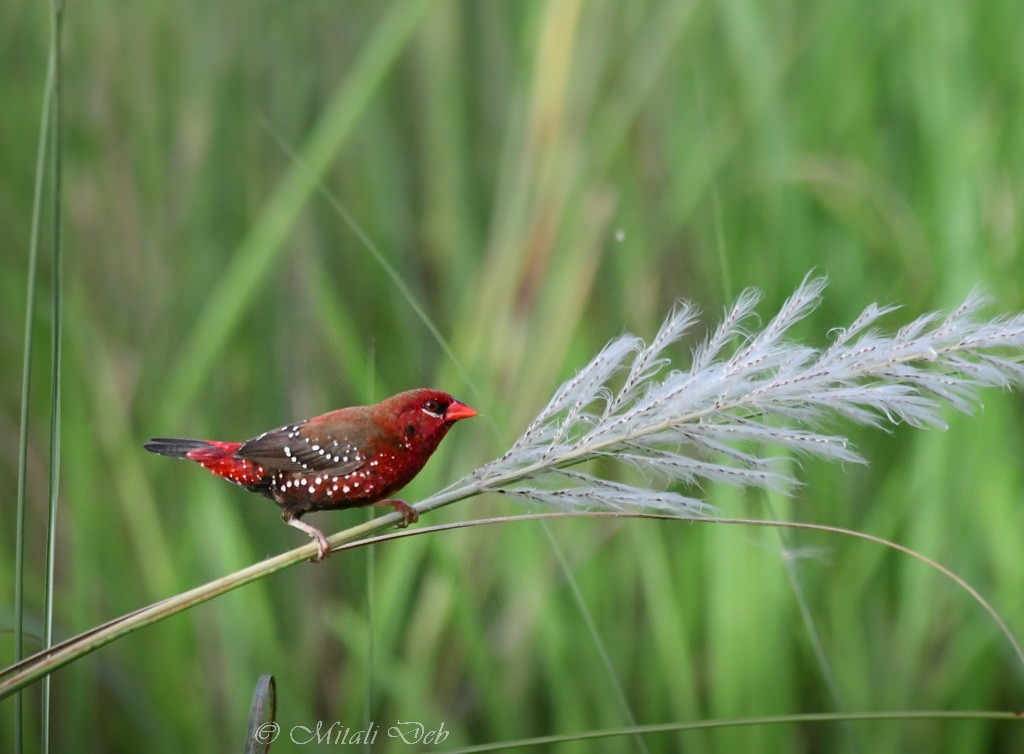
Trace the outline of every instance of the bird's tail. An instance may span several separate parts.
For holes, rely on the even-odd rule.
[[[179,458],[189,458],[191,452],[206,448],[212,448],[211,444],[204,440],[181,438],[155,438],[144,444],[145,450],[161,455]]]
[[[263,467],[243,458],[238,458],[234,455],[244,443],[178,438],[154,438],[144,445],[145,449],[161,455],[186,459],[197,462],[216,475],[242,486],[249,487],[261,484],[264,480],[265,472]]]

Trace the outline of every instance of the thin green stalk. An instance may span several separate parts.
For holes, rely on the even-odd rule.
[[[817,623],[809,607],[809,602],[795,563],[787,554],[789,549],[788,532],[780,528],[777,532],[780,547],[779,554],[791,589],[793,593],[818,666],[836,709],[843,711],[846,707],[837,682],[832,664],[825,649]],[[709,192],[712,208],[712,217],[717,255],[725,300],[732,300],[735,296],[725,237],[723,216],[717,179],[711,178]],[[698,81],[696,87],[702,115],[710,128],[703,88]],[[848,724],[845,729],[853,750],[859,754],[862,748],[854,730]],[[769,512],[775,516],[770,497],[766,495]]]
[[[240,570],[234,573],[153,604],[76,636],[0,671],[0,700],[35,681],[117,639],[228,592],[310,559],[316,555],[316,544],[312,542]],[[1002,617],[978,591],[950,569],[914,550],[879,536],[835,526],[797,522],[734,518],[696,517],[618,512],[560,512],[526,514],[473,520],[387,533],[374,537],[368,535],[396,525],[403,519],[400,513],[391,513],[337,533],[329,538],[333,550],[345,550],[405,537],[491,524],[576,518],[623,518],[770,527],[814,531],[851,537],[878,544],[914,558],[947,578],[969,594],[987,613],[1011,646],[1019,664],[1018,670],[1024,671],[1024,650]],[[478,483],[467,483],[459,488],[438,493],[415,506],[421,513],[479,494],[483,491]]]
[[[779,553],[803,623],[816,661],[835,708],[841,712],[847,709],[838,683],[832,663],[828,655],[816,620],[810,608],[808,599],[794,559],[788,556],[790,549],[789,532],[781,528],[777,530],[779,545]],[[854,752],[860,754],[863,750],[855,730],[848,723],[843,726]],[[775,510],[769,497],[767,501],[769,514],[774,518]]]
[[[637,722],[624,690],[619,680],[606,646],[591,612],[587,606],[584,596],[560,545],[552,533],[547,521],[540,521],[541,527],[548,539],[558,559],[574,599],[577,605],[607,675],[611,679],[616,698],[623,710],[631,727],[637,727]],[[642,735],[635,735],[634,740],[637,749],[646,754],[650,751]]]
[[[779,554],[821,674],[835,707],[842,712],[846,707],[836,679],[834,669],[826,651],[817,623],[809,607],[809,602],[795,563],[787,554],[789,549],[788,532],[780,528],[777,532],[780,547]],[[723,216],[717,179],[711,178],[709,189],[717,255],[725,299],[730,300],[735,297],[725,237]],[[848,724],[845,729],[853,749],[859,754],[862,748],[854,730]],[[710,128],[703,88],[698,81],[697,88],[702,115]],[[766,495],[769,512],[775,516],[770,497]]]
[[[15,660],[20,661],[24,655],[24,583],[27,459],[28,435],[32,364],[32,345],[34,337],[35,308],[43,186],[45,182],[46,151],[48,142],[54,79],[54,56],[52,48],[48,60],[43,94],[34,188],[26,292],[26,307],[23,356],[21,409],[20,413],[18,478],[15,531],[16,543],[15,564],[14,629]],[[24,749],[23,697],[19,692],[15,698],[15,751],[20,754]]]
[[[375,586],[376,558],[376,548],[369,547],[366,551],[366,559],[365,563],[366,571],[366,623],[368,627],[367,636],[366,684],[364,710],[364,720],[369,721],[373,720],[374,710],[375,656],[374,607],[373,597]],[[368,753],[372,750],[370,742],[366,741],[363,748]],[[372,518],[372,514],[368,511],[368,518]]]
[[[696,721],[684,723],[669,723],[594,730],[491,743],[448,750],[445,754],[477,754],[494,751],[506,751],[518,748],[536,747],[631,735],[643,735],[712,729],[756,726],[865,721],[950,720],[996,720],[1020,723],[1021,714],[1013,711],[970,710],[906,710],[898,711],[847,713],[814,713]]]
[[[57,527],[57,508],[59,484],[61,367],[62,267],[62,189],[62,109],[61,105],[62,85],[62,65],[61,44],[64,9],[63,0],[54,0],[51,51],[54,72],[52,158],[53,216],[51,378],[51,404],[48,513],[44,606],[44,646],[50,647],[53,637],[54,581]],[[41,747],[43,754],[48,754],[50,747],[51,677],[44,678],[42,693],[41,726]]]
[[[359,240],[386,274],[410,307],[438,344],[461,378],[475,395],[479,395],[471,379],[445,338],[416,297],[407,283],[371,238],[369,234],[344,206],[341,202],[324,184],[319,175],[273,126],[270,122],[264,120],[263,125],[285,154],[290,158],[297,169],[304,171],[320,193]]]
[[[374,602],[373,598],[375,587],[376,565],[376,548],[371,547],[366,549],[366,623],[368,627],[367,636],[367,668],[364,713],[364,720],[369,721],[373,720],[374,710],[375,658]],[[367,390],[372,396],[374,401],[379,397],[373,394],[373,389],[376,371],[375,350],[371,348],[367,371]],[[369,740],[364,743],[364,751],[371,752],[371,745]],[[373,514],[371,509],[367,509],[367,521],[372,520]]]

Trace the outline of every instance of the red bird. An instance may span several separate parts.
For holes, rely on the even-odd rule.
[[[418,512],[402,500],[386,499],[414,478],[430,458],[455,421],[477,415],[473,409],[436,389],[417,389],[395,395],[375,405],[342,408],[311,419],[271,430],[243,443],[193,439],[155,438],[143,446],[153,453],[196,461],[219,477],[276,501],[282,509],[282,520],[317,540],[319,561],[331,552],[326,538],[320,530],[299,520],[306,512],[370,505],[390,505],[403,514],[402,527],[418,520]]]

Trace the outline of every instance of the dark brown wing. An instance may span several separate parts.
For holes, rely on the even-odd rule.
[[[235,455],[257,463],[274,473],[281,471],[310,472],[332,476],[343,476],[359,469],[367,462],[364,452],[348,439],[329,436],[322,424],[308,421],[285,426],[265,433],[243,444]]]

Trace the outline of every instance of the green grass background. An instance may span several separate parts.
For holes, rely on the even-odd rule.
[[[185,465],[145,454],[143,440],[168,433],[239,440],[290,420],[426,384],[450,389],[484,417],[458,426],[405,496],[413,501],[500,453],[575,367],[624,329],[649,337],[677,297],[699,302],[710,320],[746,285],[763,288],[767,317],[813,267],[831,279],[826,301],[799,332],[816,345],[871,301],[905,304],[890,325],[953,304],[979,283],[997,299],[992,312],[1024,309],[1021,213],[1024,194],[1024,5],[1010,0],[698,2],[271,2],[96,2],[70,2],[65,25],[65,360],[55,634],[61,638],[303,542],[269,504]],[[239,751],[258,675],[275,675],[281,725],[415,721],[452,731],[445,747],[625,725],[799,712],[910,709],[1022,709],[1024,674],[990,620],[961,590],[917,562],[866,542],[768,530],[645,522],[572,521],[549,525],[587,608],[584,614],[545,530],[532,522],[420,537],[292,569],[115,642],[53,676],[55,751]],[[867,468],[801,463],[802,486],[789,501],[710,486],[702,495],[728,514],[820,521],[892,538],[937,559],[968,579],[1024,635],[1024,443],[1021,394],[986,392],[976,417],[949,416],[949,431],[870,431],[837,424],[871,461]],[[11,626],[21,345],[34,163],[49,32],[45,3],[0,3],[0,317],[0,486],[8,503],[0,533],[0,624]],[[1024,726],[1001,722],[895,722],[745,728],[646,737],[649,752],[1011,752],[1024,750]],[[28,630],[40,633],[47,466],[49,294],[40,288],[28,480]],[[448,342],[457,362],[438,344],[369,246],[349,227],[317,182],[354,218]],[[432,522],[523,511],[505,500],[478,497],[429,516]],[[833,698],[799,611],[787,564],[807,601],[842,700]],[[558,752],[641,751],[634,738],[563,745]],[[310,517],[331,532],[365,518],[357,511]],[[30,752],[37,746],[38,685],[26,693]],[[13,740],[13,703],[0,703],[0,750]],[[274,751],[311,750],[280,739]],[[587,627],[592,619],[612,673]]]

